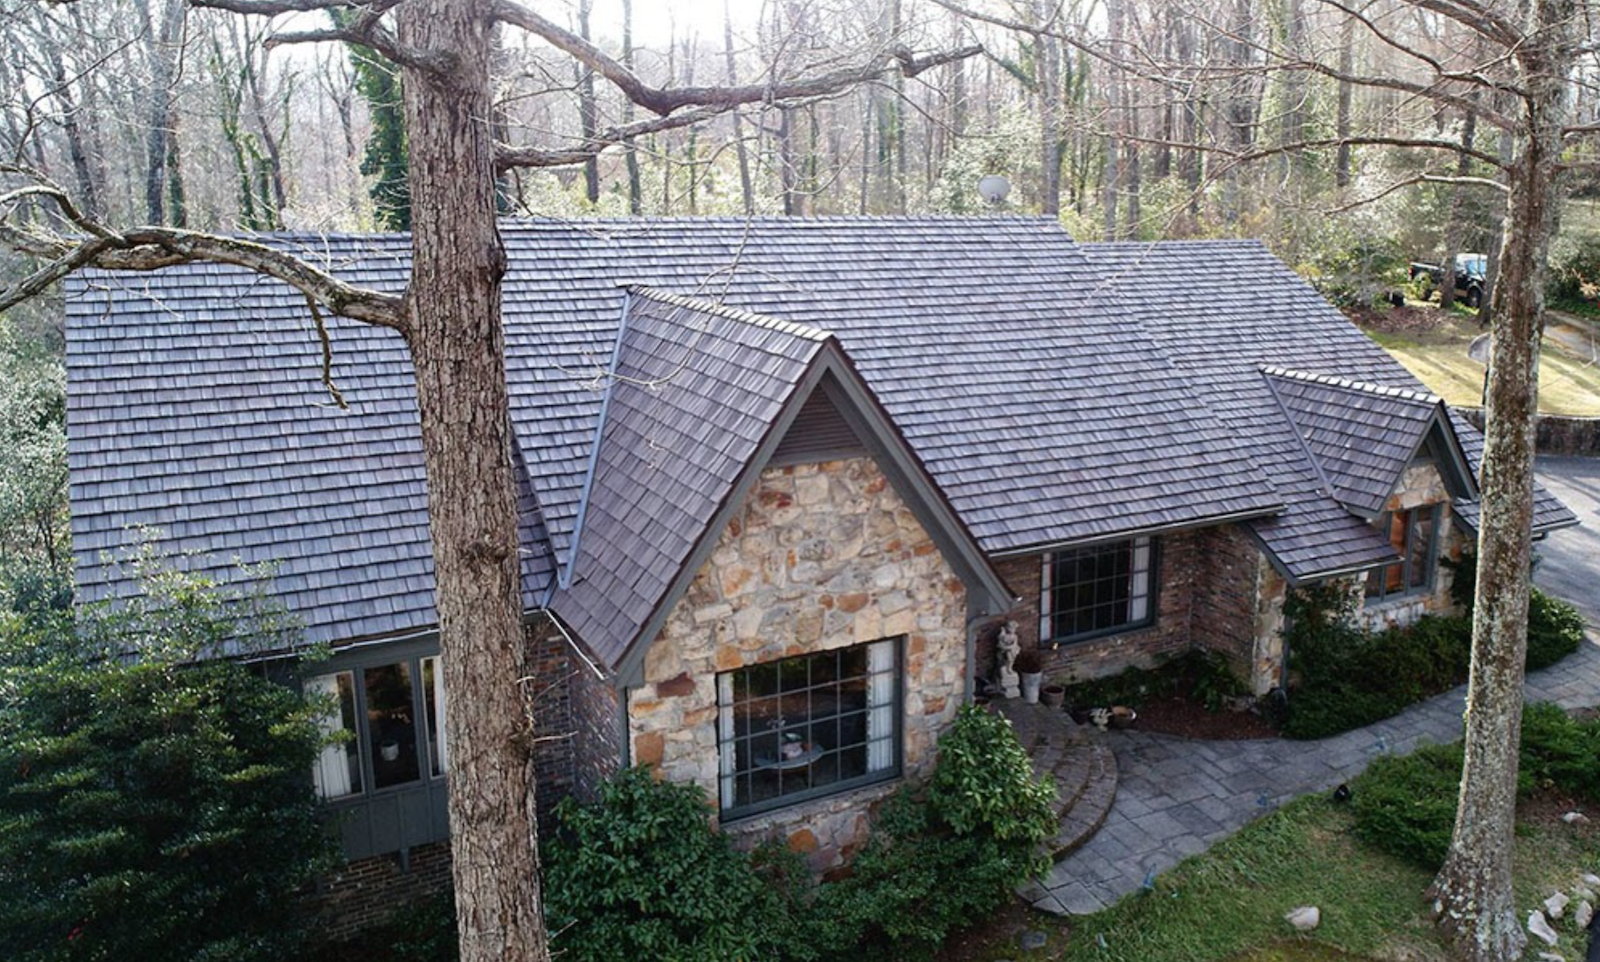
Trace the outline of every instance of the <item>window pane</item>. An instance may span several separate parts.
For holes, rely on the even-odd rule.
[[[328,713],[318,720],[324,734],[344,733],[342,740],[325,746],[321,751],[313,771],[314,784],[319,797],[333,799],[361,793],[363,787],[360,757],[359,730],[357,726],[353,675],[349,671],[306,679],[305,686],[309,693],[332,700]]]
[[[1048,567],[1051,636],[1056,641],[1148,623],[1152,612],[1151,598],[1154,588],[1153,540],[1149,537],[1068,550],[1049,556]]]
[[[423,682],[424,705],[426,714],[426,732],[429,750],[430,769],[433,776],[442,775],[448,768],[448,753],[444,737],[442,710],[445,698],[442,673],[439,669],[439,658],[424,658],[421,663]]]
[[[410,663],[398,663],[365,670],[363,679],[366,691],[368,725],[371,741],[375,788],[384,788],[420,780],[418,764],[412,681]]]
[[[1419,589],[1429,587],[1432,581],[1429,561],[1432,557],[1435,532],[1435,516],[1431,509],[1420,509],[1412,513],[1413,517],[1409,548],[1410,572],[1410,587]]]
[[[894,770],[897,763],[898,643],[891,640],[754,666],[719,676],[719,735],[723,809],[738,809],[814,792],[839,782]]]

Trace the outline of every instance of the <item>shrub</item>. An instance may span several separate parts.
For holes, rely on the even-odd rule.
[[[923,801],[903,791],[884,807],[870,841],[857,858],[850,877],[821,887],[814,903],[813,919],[803,930],[820,958],[858,958],[862,945],[876,945],[898,957],[930,956],[952,931],[980,919],[1006,903],[1017,885],[1044,868],[1038,846],[1055,831],[1054,790],[1034,777],[1030,760],[1004,719],[967,705],[940,741],[938,764]]]
[[[332,842],[318,820],[318,805],[307,778],[322,741],[313,713],[298,693],[232,661],[186,667],[167,662],[109,660],[93,666],[61,658],[10,672],[6,705],[0,709],[0,892],[0,940],[17,960],[132,959],[273,959],[294,956],[300,932],[297,890],[333,865]]]
[[[1453,831],[1463,755],[1459,744],[1427,746],[1405,757],[1388,756],[1377,759],[1352,785],[1352,811],[1357,836],[1376,848],[1434,870],[1443,863]]]
[[[1600,293],[1600,234],[1572,234],[1562,236],[1551,250],[1548,289],[1549,297],[1558,303],[1593,302]]]
[[[1584,622],[1582,616],[1574,606],[1534,587],[1530,599],[1526,669],[1532,671],[1551,666],[1579,649],[1584,637]]]
[[[1434,870],[1443,862],[1453,830],[1463,759],[1462,745],[1428,746],[1409,756],[1379,758],[1353,785],[1352,807],[1357,835],[1375,847]],[[1600,720],[1581,722],[1569,717],[1559,706],[1543,703],[1525,706],[1522,718],[1522,738],[1519,753],[1519,789],[1524,795],[1538,791],[1556,791],[1600,803]]]
[[[1524,792],[1547,789],[1581,797],[1592,802],[1600,802],[1600,720],[1581,722],[1571,717],[1557,705],[1546,703],[1527,705],[1523,711],[1519,785]]]
[[[565,799],[555,811],[560,832],[545,847],[545,913],[554,936],[552,948],[572,960],[644,959],[689,962],[708,959],[778,958],[784,910],[776,891],[755,869],[749,857],[735,850],[727,837],[709,825],[707,800],[699,786],[657,781],[648,768],[636,767],[619,773],[602,785],[596,803],[585,806]]]
[[[1222,709],[1227,698],[1247,694],[1248,686],[1234,672],[1226,657],[1219,652],[1191,649],[1182,654],[1162,660],[1152,669],[1131,667],[1115,675],[1069,686],[1067,694],[1068,704],[1084,708],[1121,705],[1139,708],[1148,698],[1186,692],[1209,711],[1215,712]]]

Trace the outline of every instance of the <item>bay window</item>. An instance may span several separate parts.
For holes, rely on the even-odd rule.
[[[312,773],[319,797],[331,801],[414,785],[444,775],[449,758],[442,727],[443,689],[437,656],[401,660],[313,676],[305,680],[307,690],[326,697],[331,705],[320,721],[325,733],[343,735],[323,748]]]
[[[890,639],[751,666],[717,675],[720,806],[724,817],[737,817],[895,777],[900,768],[900,640]]]
[[[1079,641],[1148,626],[1155,621],[1157,543],[1150,536],[1050,552],[1043,555],[1040,613],[1040,639],[1050,643]]]

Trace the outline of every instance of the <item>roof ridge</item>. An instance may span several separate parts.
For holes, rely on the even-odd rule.
[[[624,287],[630,294],[667,304],[717,316],[730,320],[784,333],[803,339],[821,342],[832,339],[836,336],[830,331],[807,324],[783,320],[767,315],[759,314],[717,302],[669,292],[651,286],[639,284],[628,284]]]
[[[1441,404],[1444,400],[1437,395],[1405,388],[1389,387],[1330,374],[1308,372],[1264,364],[1259,367],[1262,374],[1311,383],[1315,383],[1373,394],[1430,404]]]

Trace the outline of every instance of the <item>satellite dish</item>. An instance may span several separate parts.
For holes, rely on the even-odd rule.
[[[1004,202],[1009,193],[1010,187],[1009,181],[1003,176],[991,174],[980,179],[977,186],[980,194],[984,201],[993,206],[997,206]]]

